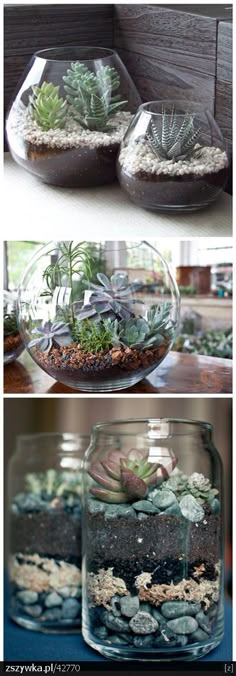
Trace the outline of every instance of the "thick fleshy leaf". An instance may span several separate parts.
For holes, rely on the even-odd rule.
[[[120,467],[117,463],[110,461],[101,461],[101,463],[103,467],[109,476],[117,480],[120,480]]]
[[[129,498],[140,498],[146,496],[148,491],[146,483],[139,477],[133,473],[134,472],[121,464],[121,483],[122,487]]]
[[[99,464],[92,466],[89,468],[88,473],[99,485],[103,486],[109,490],[109,489],[113,491],[118,492],[120,491],[120,482],[107,476],[103,470],[103,467]]]
[[[111,285],[109,280],[107,276],[103,273],[97,273],[97,278],[106,289],[111,289]]]
[[[105,502],[116,504],[122,503],[126,503],[129,498],[128,498],[126,494],[122,492],[118,493],[110,491],[97,487],[90,487],[90,492],[97,498]]]

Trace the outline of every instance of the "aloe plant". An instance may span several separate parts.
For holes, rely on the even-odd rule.
[[[178,116],[173,106],[170,113],[164,107],[161,116],[161,124],[159,128],[152,118],[150,124],[146,137],[151,148],[158,159],[165,160],[171,160],[175,162],[192,157],[200,154],[201,149],[195,147],[201,133],[201,128],[195,128],[194,123],[194,115],[188,112],[184,115]]]
[[[32,116],[40,128],[46,131],[53,129],[64,128],[67,114],[67,103],[63,98],[59,96],[59,87],[45,81],[41,86],[33,86],[32,89],[33,93],[29,98],[29,102]]]
[[[121,100],[120,94],[116,94],[120,86],[120,77],[116,69],[109,66],[102,66],[95,74],[91,71],[82,63],[78,61],[73,63],[63,78],[68,103],[74,119],[78,121],[81,126],[90,130],[102,131],[106,129],[109,121],[112,116],[128,102],[125,100]]]
[[[143,450],[130,449],[127,453],[118,450],[109,452],[102,461],[91,464],[88,473],[97,485],[90,487],[90,491],[94,497],[108,503],[122,503],[137,500],[135,499],[144,498],[148,493],[149,487],[160,485],[170,475],[177,463],[176,457],[170,458],[165,466],[160,463],[153,463],[148,461],[149,449]]]

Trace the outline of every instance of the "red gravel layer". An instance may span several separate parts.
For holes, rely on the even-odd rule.
[[[20,334],[16,334],[18,335],[4,337],[4,353],[12,352],[16,350],[22,344],[22,340]]]

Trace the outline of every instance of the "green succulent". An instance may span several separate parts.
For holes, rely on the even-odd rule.
[[[194,115],[190,113],[182,115],[177,115],[174,106],[169,113],[164,107],[161,116],[161,125],[158,127],[156,123],[151,119],[149,130],[146,136],[149,143],[154,153],[158,159],[167,160],[171,160],[175,162],[195,156],[200,155],[201,149],[195,148],[197,140],[199,139],[201,132],[200,128],[195,129],[194,124]]]
[[[85,320],[81,322],[76,322],[72,330],[73,339],[76,343],[80,344],[81,348],[87,353],[96,353],[106,351],[110,349],[113,345],[112,338],[112,333],[109,327],[104,321],[98,322],[92,322],[88,320]]]
[[[32,116],[40,128],[46,131],[53,129],[64,128],[67,114],[67,103],[63,98],[59,96],[59,86],[55,86],[51,83],[44,81],[41,86],[32,86],[33,94],[29,98],[30,107]]]
[[[8,313],[4,314],[4,337],[13,336],[15,336],[19,334],[19,330],[17,324],[16,313],[14,309],[13,309],[11,313]]]
[[[120,77],[117,71],[113,68],[109,66],[103,66],[98,70],[96,74],[91,71],[82,63],[78,61],[74,63],[71,63],[71,67],[67,70],[67,74],[63,78],[67,101],[71,108],[72,115],[79,123],[82,127],[91,130],[103,131],[107,126],[110,118],[128,102],[122,101],[119,94],[114,94],[119,89],[120,83]]]
[[[25,487],[26,491],[37,495],[42,495],[42,494],[59,496],[70,493],[81,495],[81,472],[75,472],[65,471],[59,472],[54,469],[49,469],[42,473],[27,473],[25,479]]]
[[[191,495],[196,498],[199,504],[203,504],[207,502],[211,502],[215,498],[218,493],[217,489],[213,488],[208,478],[204,477],[204,475],[196,472],[189,476],[185,475],[183,472],[179,472],[175,474],[168,479],[165,484],[165,488],[169,489],[175,493],[177,498],[179,499],[186,495],[192,494]]]
[[[176,465],[177,461],[174,457],[169,459],[168,464],[164,466],[160,463],[149,462],[148,457],[149,453],[148,449],[142,450],[131,449],[127,452],[116,450],[110,452],[99,462],[92,463],[88,471],[89,476],[98,484],[90,487],[90,491],[94,497],[103,501],[110,503],[122,503],[132,501],[146,496],[151,485],[160,485],[169,475]]]
[[[76,315],[76,319],[79,321],[86,319],[97,320],[110,318],[111,319],[128,319],[135,316],[131,306],[142,301],[132,298],[133,288],[129,283],[127,275],[122,273],[116,273],[112,275],[110,279],[103,273],[98,273],[97,278],[100,284],[88,283],[88,290],[92,289],[88,304],[84,304],[82,308]]]
[[[132,317],[126,320],[117,321],[107,320],[107,326],[112,333],[113,341],[113,345],[121,345],[132,348],[145,349],[162,345],[167,337],[171,337],[173,333],[173,325],[170,326],[170,317],[171,303],[168,302],[150,309],[147,313],[146,319],[139,317]]]

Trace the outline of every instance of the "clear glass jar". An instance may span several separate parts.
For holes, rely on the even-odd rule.
[[[16,303],[16,299],[13,293],[8,291],[4,291],[3,314],[4,342],[4,366],[16,360],[24,350],[24,344],[21,336],[19,330],[17,322]]]
[[[223,552],[222,531],[223,527],[222,462],[213,442],[211,425],[196,420],[162,419],[124,420],[112,421],[94,426],[89,447],[84,457],[83,526],[84,555],[82,569],[84,583],[82,632],[86,642],[107,657],[140,660],[192,660],[202,657],[221,642],[223,635]]]
[[[79,631],[81,626],[81,469],[83,456],[88,444],[88,437],[78,434],[56,434],[36,434],[17,437],[16,451],[11,460],[9,470],[9,551],[10,617],[24,628],[45,632],[64,632]]]
[[[175,339],[179,318],[179,295],[177,286],[165,261],[155,248],[146,242],[129,243],[121,242],[60,242],[49,244],[38,252],[27,269],[19,289],[18,306],[19,324],[26,347],[37,364],[53,377],[71,387],[89,391],[110,391],[122,389],[136,383],[158,366],[170,349]]]
[[[116,177],[116,158],[120,143],[132,117],[141,101],[140,97],[125,67],[117,53],[113,50],[99,47],[69,47],[41,50],[34,55],[19,85],[18,92],[8,115],[6,129],[10,151],[16,162],[40,178],[43,182],[59,186],[76,187],[96,186],[112,182]]]
[[[227,178],[228,159],[225,149],[224,139],[217,124],[210,111],[206,109],[199,103],[175,101],[153,101],[141,105],[124,138],[117,163],[119,180],[122,188],[137,205],[154,211],[181,212],[192,211],[206,207],[214,201],[224,188]]]

